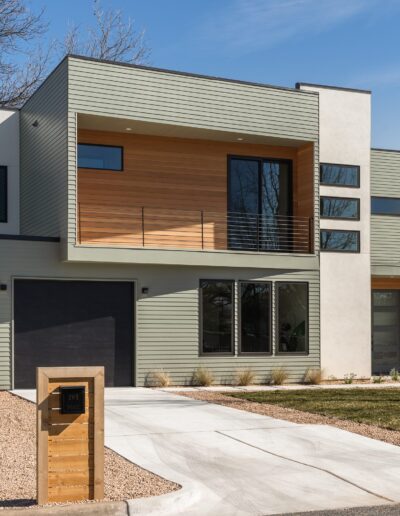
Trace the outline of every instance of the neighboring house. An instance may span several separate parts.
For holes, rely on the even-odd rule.
[[[292,381],[300,381],[308,368],[322,367],[328,377],[354,373],[362,377],[400,367],[400,245],[400,153],[376,150],[370,151],[370,92],[305,84],[292,89],[67,56],[19,111],[0,110],[0,388],[34,387],[36,365],[106,365],[106,385],[145,385],[149,372],[164,368],[176,384],[190,383],[193,371],[202,365],[212,371],[218,383],[230,382],[239,368],[252,367],[257,374],[257,382],[266,382],[273,368],[286,367]],[[371,277],[373,292],[373,346],[371,354]],[[374,216],[370,216],[370,195]]]

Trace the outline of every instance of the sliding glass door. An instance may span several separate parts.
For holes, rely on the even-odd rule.
[[[292,181],[291,162],[287,161],[252,158],[233,158],[229,159],[228,180],[228,228],[229,248],[258,251],[289,250],[290,246],[291,232],[290,216],[292,215]]]

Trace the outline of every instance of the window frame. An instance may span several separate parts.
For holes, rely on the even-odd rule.
[[[238,280],[238,311],[237,315],[238,329],[238,349],[237,356],[272,356],[273,354],[273,310],[273,281],[251,280]],[[241,284],[250,284],[268,284],[270,288],[270,303],[269,314],[270,322],[269,331],[270,347],[270,351],[252,352],[241,351],[242,341],[242,307]]]
[[[360,230],[334,229],[329,229],[323,228],[321,229],[320,230],[320,252],[330,252],[356,254],[360,254],[361,250],[361,234]],[[331,249],[323,248],[321,245],[321,240],[322,232],[326,232],[347,233],[354,233],[358,234],[357,245],[357,249],[356,251],[352,250],[338,249]]]
[[[77,147],[77,169],[87,170],[110,171],[116,171],[120,172],[124,171],[124,147],[119,145],[112,145],[104,144],[90,143],[78,142]],[[121,168],[107,168],[85,167],[79,167],[79,145],[83,145],[87,146],[98,147],[117,148],[121,150]]]
[[[5,175],[5,196],[4,200],[5,210],[5,216],[4,220],[0,218],[0,223],[3,224],[7,224],[8,222],[8,166],[4,165],[0,165],[0,171],[3,170]]]
[[[310,352],[309,351],[309,341],[310,331],[309,329],[310,311],[309,282],[305,281],[276,281],[275,284],[275,352],[275,356],[309,356]],[[293,284],[301,284],[306,286],[307,303],[306,312],[306,321],[305,344],[305,350],[298,352],[287,352],[279,350],[279,285],[291,285]]]
[[[379,196],[375,196],[371,195],[371,207],[370,205],[371,211],[371,216],[379,216],[400,217],[400,212],[398,213],[373,213],[372,210],[372,205],[373,199],[388,200],[398,200],[400,203],[400,198],[398,197]]]
[[[344,197],[325,195],[320,195],[320,219],[335,220],[356,221],[360,221],[360,198],[352,197]],[[357,217],[344,217],[332,216],[322,215],[322,199],[333,199],[341,201],[356,201],[357,207]]]
[[[235,356],[235,322],[236,304],[235,300],[236,296],[236,281],[233,279],[215,279],[199,278],[198,298],[199,306],[198,310],[199,318],[199,346],[198,353],[199,357],[229,356]],[[203,352],[203,316],[204,314],[203,309],[202,282],[204,281],[216,283],[220,282],[231,283],[232,287],[232,306],[231,329],[231,352]]]
[[[323,186],[342,188],[349,188],[356,189],[360,188],[360,166],[358,165],[344,164],[333,163],[321,162],[320,165],[320,172],[319,177],[320,185]],[[325,166],[349,167],[355,168],[357,173],[357,183],[356,185],[352,185],[333,183],[327,183],[322,181],[322,167]]]

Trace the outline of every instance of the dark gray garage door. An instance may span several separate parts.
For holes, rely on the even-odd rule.
[[[14,380],[15,388],[33,388],[35,384],[35,371],[37,366],[76,366],[105,365],[106,386],[132,386],[133,356],[133,319],[134,287],[132,283],[124,282],[25,280],[14,280]]]

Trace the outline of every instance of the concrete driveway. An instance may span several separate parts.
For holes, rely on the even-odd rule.
[[[238,515],[261,515],[385,504],[400,501],[400,448],[328,426],[300,425],[268,417],[178,396],[169,392],[139,388],[106,389],[106,445],[133,462],[159,475],[181,484],[183,490],[156,498],[131,501],[130,506],[131,514]],[[14,391],[32,400],[33,391]]]

